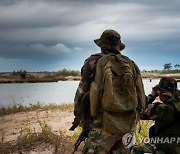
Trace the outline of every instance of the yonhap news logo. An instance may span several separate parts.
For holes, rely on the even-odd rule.
[[[135,145],[136,142],[135,133],[131,132],[133,133],[128,133],[123,136],[122,138],[122,142],[125,148],[129,148]]]
[[[150,137],[146,137],[140,140],[142,141],[139,142],[143,143],[148,144],[146,143],[155,144],[180,144],[180,137],[152,137],[148,138]]]

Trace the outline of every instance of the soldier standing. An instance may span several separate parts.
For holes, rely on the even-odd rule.
[[[126,46],[121,42],[121,38],[119,33],[111,29],[106,29],[102,34],[100,38],[93,41],[101,48],[101,53],[94,54],[85,60],[84,64],[81,70],[81,80],[77,89],[76,95],[74,101],[75,101],[74,114],[75,118],[73,124],[70,130],[74,130],[78,125],[89,131],[88,137],[85,141],[85,145],[83,153],[110,153],[119,152],[124,154],[129,153],[129,149],[124,148],[122,141],[122,136],[127,133],[131,133],[135,131],[138,120],[138,114],[145,106],[145,95],[142,80],[138,66],[129,58],[121,54],[121,52]]]

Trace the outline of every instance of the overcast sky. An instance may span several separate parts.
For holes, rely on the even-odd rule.
[[[38,71],[56,71],[65,68],[79,70],[83,64],[84,60],[92,54],[100,51],[100,48],[94,44],[94,39],[99,38],[103,31],[110,28],[114,29],[120,33],[122,38],[122,41],[126,46],[122,53],[134,60],[141,70],[163,69],[164,63],[180,64],[180,0],[110,0],[98,0],[100,1],[92,0],[0,0],[0,72],[17,70]]]

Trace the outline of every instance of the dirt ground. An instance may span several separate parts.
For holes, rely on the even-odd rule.
[[[2,116],[0,118],[0,153],[9,154],[9,153],[16,154],[52,154],[56,153],[61,154],[68,154],[72,153],[73,147],[73,132],[68,130],[70,127],[74,117],[72,111],[59,109],[55,109],[53,110],[49,110],[45,111],[39,110],[36,111],[22,112],[14,114]]]

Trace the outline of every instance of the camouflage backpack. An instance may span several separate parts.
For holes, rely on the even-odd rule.
[[[135,125],[137,116],[136,111],[137,105],[138,103],[135,82],[134,69],[132,66],[132,61],[126,57],[120,54],[114,54],[110,53],[112,54],[107,54],[102,56],[97,63],[95,76],[95,80],[91,83],[90,90],[90,104],[91,116],[101,116],[101,120],[102,128],[107,131],[116,134],[124,134],[131,131]]]

